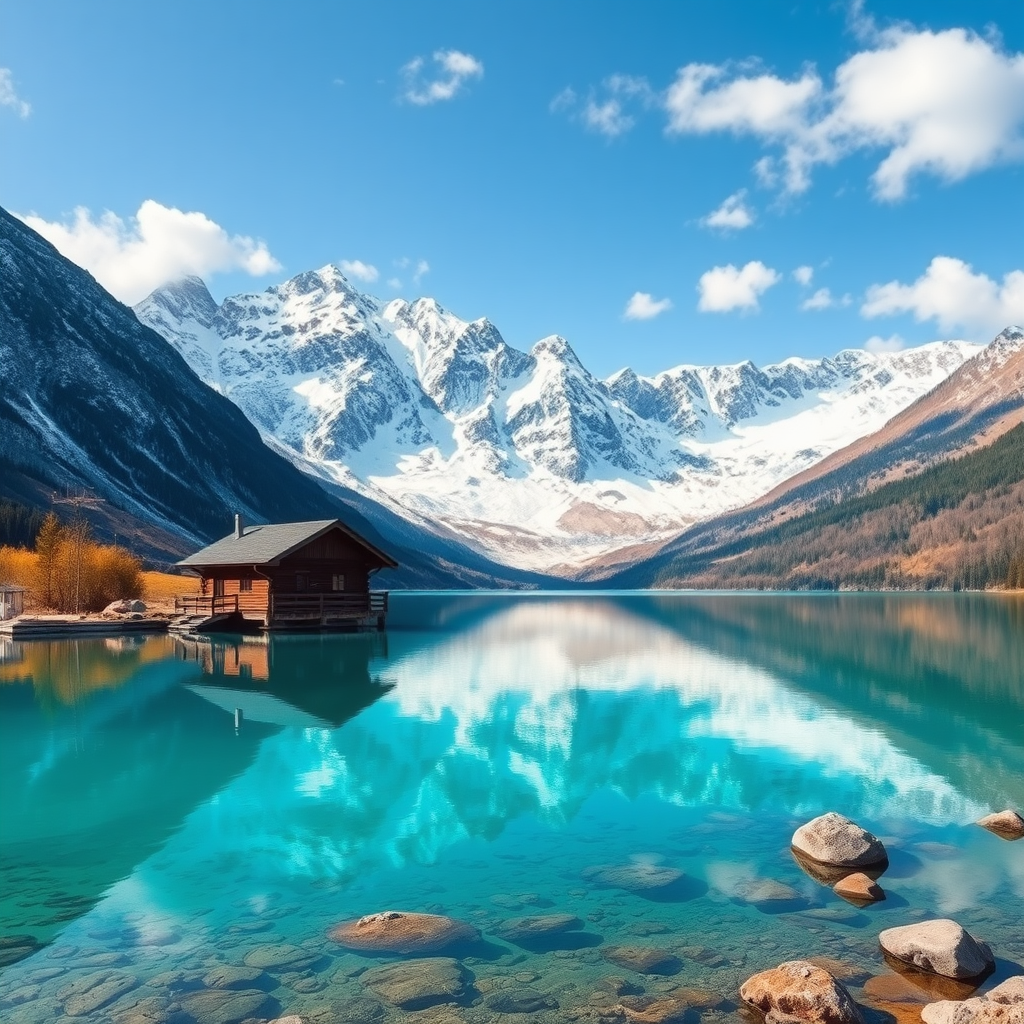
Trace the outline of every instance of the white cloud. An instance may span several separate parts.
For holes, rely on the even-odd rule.
[[[731,65],[689,64],[680,69],[664,97],[669,134],[729,133],[757,137],[763,144],[780,147],[785,189],[795,193],[807,188],[814,165],[834,163],[857,150],[887,150],[872,177],[876,196],[887,201],[903,198],[912,175],[926,172],[951,182],[999,162],[1024,159],[1024,54],[1002,53],[997,43],[960,28],[940,32],[918,31],[902,25],[872,35],[872,43],[838,67],[830,89],[811,67],[789,81],[767,72]],[[754,167],[761,183],[771,183],[777,175],[775,161],[764,157]]]
[[[650,320],[671,309],[673,305],[670,299],[666,298],[658,300],[653,299],[651,294],[637,291],[630,299],[623,314],[625,320]]]
[[[62,254],[87,270],[118,299],[129,304],[136,303],[162,284],[189,274],[205,277],[218,272],[242,270],[254,276],[262,276],[282,269],[264,242],[242,235],[229,236],[223,228],[200,212],[185,212],[147,199],[127,222],[108,210],[95,219],[87,208],[77,207],[70,223],[51,222],[34,215],[20,216],[23,221],[53,244]]]
[[[437,50],[432,55],[432,64],[429,68],[424,57],[417,57],[402,67],[401,74],[404,81],[403,98],[414,105],[425,106],[454,98],[469,80],[484,77],[484,64],[474,57],[456,50]]]
[[[864,347],[870,352],[877,354],[900,351],[904,348],[906,343],[902,337],[897,334],[893,334],[888,338],[884,338],[878,335],[871,336],[865,343]]]
[[[657,101],[657,97],[647,80],[641,77],[622,74],[614,74],[603,81],[599,90],[592,91],[579,111],[578,118],[587,129],[614,138],[627,132],[635,125],[635,116],[630,110],[636,111],[654,105]],[[548,104],[551,112],[575,109],[578,97],[574,89],[566,87]]]
[[[422,279],[430,270],[429,263],[425,260],[421,259],[417,261],[413,275],[413,284],[418,287]]]
[[[960,328],[985,336],[997,333],[1009,324],[1024,323],[1024,271],[1018,269],[1005,273],[1001,284],[982,273],[975,273],[970,265],[956,258],[938,256],[933,259],[924,273],[910,285],[895,281],[870,286],[860,313],[867,318],[911,313],[918,322],[935,320],[942,331],[951,331]]]
[[[393,289],[398,290],[402,288],[402,282],[398,277],[393,277],[388,279],[387,284]]]
[[[759,309],[759,296],[782,279],[780,274],[760,261],[751,261],[739,269],[731,264],[721,267],[715,267],[701,276],[698,284],[699,298],[698,309],[705,312],[726,312],[736,309],[755,311]]]
[[[800,285],[805,287],[809,286],[813,278],[814,271],[812,266],[806,265],[801,265],[794,270],[792,276]]]
[[[360,260],[342,260],[338,264],[343,273],[349,278],[353,278],[366,283],[374,283],[379,277],[379,272],[377,268]]]
[[[754,223],[754,214],[745,203],[746,189],[741,190],[727,197],[718,208],[701,220],[701,224],[707,227],[725,230],[741,230],[750,226]]]
[[[0,68],[0,105],[12,108],[17,115],[23,119],[28,117],[31,112],[31,105],[17,94],[14,84],[11,70],[6,68]]]

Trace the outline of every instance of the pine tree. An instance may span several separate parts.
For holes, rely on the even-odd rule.
[[[37,557],[37,576],[36,589],[45,607],[50,608],[54,606],[55,590],[55,578],[58,554],[65,537],[65,529],[55,514],[51,511],[46,517],[36,536],[35,547]]]

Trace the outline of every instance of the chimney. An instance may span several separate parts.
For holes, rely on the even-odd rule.
[[[235,539],[239,539],[243,538],[244,528],[243,520],[241,514],[236,513],[234,519],[235,523],[234,532]]]

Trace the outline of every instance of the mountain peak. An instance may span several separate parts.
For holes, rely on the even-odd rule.
[[[219,307],[201,277],[193,275],[187,275],[159,287],[140,303],[139,307],[155,307],[163,310],[178,320],[189,318],[206,327],[210,327]]]

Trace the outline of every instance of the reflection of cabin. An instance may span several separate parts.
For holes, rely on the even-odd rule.
[[[350,628],[375,625],[382,629],[387,608],[387,593],[369,591],[370,575],[384,567],[397,567],[397,562],[338,520],[246,526],[237,515],[235,532],[177,563],[201,579],[201,594],[176,599],[176,607],[187,627],[233,629],[248,623],[271,630],[291,629]]]
[[[0,620],[10,619],[21,615],[24,610],[24,601],[25,589],[21,587],[8,585],[0,585]]]
[[[387,635],[376,632],[345,636],[302,637],[282,635],[225,638],[183,637],[176,642],[177,658],[196,665],[200,673],[195,682],[185,683],[192,692],[231,714],[241,711],[239,721],[291,726],[335,729],[384,695],[392,686],[375,678],[370,665],[383,665],[387,658]]]

